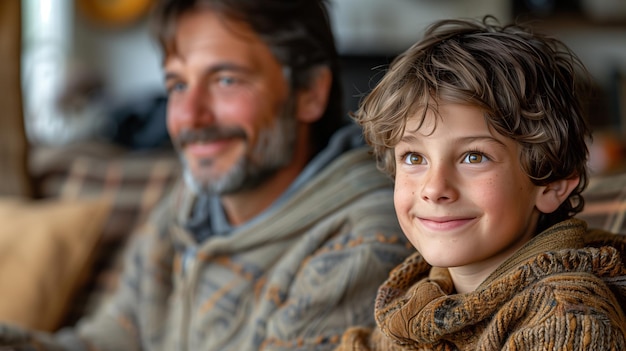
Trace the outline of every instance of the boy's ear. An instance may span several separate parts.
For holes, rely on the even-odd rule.
[[[559,206],[567,199],[570,194],[578,185],[580,181],[580,176],[575,176],[570,178],[555,181],[543,187],[543,188],[537,195],[536,206],[539,211],[543,213],[551,213],[558,209]]]
[[[297,119],[302,122],[308,123],[312,123],[320,119],[327,106],[333,77],[330,68],[325,66],[319,66],[313,73],[313,78],[308,87],[299,91],[297,94]]]

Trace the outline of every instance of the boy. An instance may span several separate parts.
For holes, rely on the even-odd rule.
[[[571,217],[583,208],[581,193],[587,183],[587,138],[591,137],[580,103],[578,73],[585,71],[581,63],[561,42],[532,32],[520,26],[501,26],[489,15],[482,20],[446,20],[435,23],[426,32],[424,38],[399,56],[353,117],[363,126],[366,140],[373,146],[380,168],[395,179],[394,204],[403,232],[419,252],[392,271],[378,291],[375,314],[378,329],[353,328],[344,334],[339,350],[626,350],[626,268],[622,260],[626,241],[623,236],[588,230],[585,222]]]

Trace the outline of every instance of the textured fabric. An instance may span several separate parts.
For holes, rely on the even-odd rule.
[[[78,335],[62,332],[55,337],[68,350],[89,350],[88,344],[96,350],[194,350],[332,350],[347,327],[353,325],[373,326],[374,300],[377,288],[387,276],[389,271],[414,251],[407,243],[397,223],[392,204],[393,191],[391,181],[377,170],[368,148],[360,148],[346,153],[330,164],[283,203],[279,211],[274,211],[252,225],[239,228],[226,237],[215,237],[198,246],[184,227],[193,199],[182,185],[165,201],[139,235],[135,236],[127,256],[127,264],[116,293],[94,318],[81,323]],[[36,335],[38,343],[56,343],[51,339]]]
[[[572,219],[553,226],[536,237],[501,266],[510,268],[497,271],[474,291],[466,294],[455,294],[453,283],[447,269],[430,267],[420,256],[414,255],[392,271],[389,278],[380,288],[376,303],[377,329],[355,328],[345,333],[338,351],[359,350],[626,350],[626,268],[622,259],[626,256],[626,236],[597,231],[588,231],[584,221]]]
[[[112,211],[103,229],[104,240],[112,242],[125,239],[130,231],[144,221],[154,206],[171,188],[181,173],[180,162],[174,150],[169,148],[143,151],[133,151],[110,144],[93,142],[95,143],[78,143],[60,147],[36,148],[31,157],[31,167],[34,179],[38,185],[38,196],[45,198],[60,198],[66,200],[99,197],[105,197],[112,202]]]

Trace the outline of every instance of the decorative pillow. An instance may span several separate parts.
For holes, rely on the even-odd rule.
[[[101,234],[102,227],[108,215],[110,206],[107,201],[94,199],[58,200],[27,200],[10,197],[0,198],[0,267],[0,320],[39,330],[52,331],[60,326],[74,295],[89,273],[93,254]]]
[[[585,201],[585,206],[582,212],[576,216],[587,221],[590,227],[604,229],[616,233],[626,234],[626,172],[617,174],[592,177],[587,188],[583,193]]]

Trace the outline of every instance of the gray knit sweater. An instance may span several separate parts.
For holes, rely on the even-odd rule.
[[[391,269],[414,251],[407,243],[397,223],[392,202],[393,193],[391,180],[377,170],[367,147],[361,147],[347,152],[335,159],[281,202],[278,207],[248,225],[236,228],[229,235],[211,237],[199,246],[184,226],[195,198],[182,186],[158,210],[130,246],[118,291],[96,316],[82,322],[77,329],[53,336],[27,334],[23,339],[28,345],[36,341],[46,350],[134,350],[192,351],[215,350],[332,350],[345,330],[353,325],[374,326],[373,309],[376,290]]]

